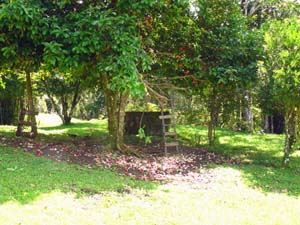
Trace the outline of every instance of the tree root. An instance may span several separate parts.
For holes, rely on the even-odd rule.
[[[128,146],[127,147],[124,143],[121,147],[118,143],[117,148],[117,150],[124,154],[129,155],[133,155],[139,158],[144,158],[144,155],[143,154],[138,152],[138,150]]]

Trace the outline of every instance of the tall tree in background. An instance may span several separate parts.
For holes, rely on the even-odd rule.
[[[83,80],[75,77],[71,77],[68,79],[66,75],[52,73],[51,75],[41,77],[38,83],[38,87],[39,91],[46,94],[50,101],[55,111],[59,116],[64,124],[67,125],[71,123],[71,120],[75,111],[75,108],[78,104],[81,97],[83,87]]]
[[[246,16],[249,29],[258,31],[261,33],[264,33],[263,24],[267,23],[273,20],[283,20],[292,17],[296,15],[300,15],[300,2],[296,0],[241,0],[240,3],[243,14]],[[273,133],[282,133],[284,125],[284,115],[279,110],[280,106],[277,106],[275,102],[269,97],[270,93],[270,89],[265,86],[259,90],[255,90],[258,95],[257,101],[262,111],[262,115],[263,127],[264,132]],[[248,109],[245,106],[244,109]],[[247,106],[248,104],[243,105]],[[243,114],[246,115],[247,113]]]
[[[43,18],[43,7],[42,9],[37,1],[6,1],[0,4],[0,47],[1,69],[2,71],[7,70],[11,70],[16,73],[23,74],[26,79],[26,91],[28,110],[31,112],[30,119],[33,124],[37,124],[34,115],[35,108],[33,99],[31,73],[39,69],[41,62],[43,47],[42,43],[43,37],[43,29],[45,26]],[[37,127],[32,125],[31,136],[37,136]]]
[[[256,79],[256,47],[255,34],[248,31],[245,19],[241,13],[238,1],[222,0],[209,1],[203,0],[199,0],[195,2],[198,9],[199,9],[197,18],[199,26],[202,32],[202,38],[198,40],[202,47],[199,53],[202,72],[198,79],[206,82],[202,83],[204,87],[204,95],[207,99],[207,106],[210,112],[210,119],[208,133],[209,144],[212,144],[214,140],[214,130],[218,123],[220,110],[223,102],[227,95],[238,90],[237,88],[247,85],[252,81]]]
[[[298,18],[293,18],[282,21],[272,21],[265,36],[265,49],[266,57],[263,63],[262,71],[264,83],[269,90],[270,95],[269,97],[277,104],[278,108],[285,116],[285,142],[283,163],[286,167],[289,163],[291,155],[296,148],[299,139],[298,135],[300,110],[300,50],[300,22]]]

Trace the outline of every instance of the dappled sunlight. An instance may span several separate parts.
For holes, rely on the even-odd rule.
[[[291,217],[287,220],[284,212],[288,211],[296,216],[300,209],[299,201],[300,191],[300,163],[299,152],[294,153],[289,170],[280,168],[282,154],[283,136],[242,133],[222,129],[217,131],[217,142],[211,147],[206,144],[206,127],[180,125],[178,130],[182,143],[200,144],[195,150],[195,155],[183,151],[181,154],[157,158],[140,159],[130,156],[114,154],[97,155],[94,169],[89,163],[85,166],[54,162],[42,157],[38,157],[28,152],[35,152],[38,147],[46,158],[47,156],[43,144],[48,145],[47,149],[57,155],[61,152],[67,157],[90,154],[84,143],[94,136],[101,144],[107,136],[107,120],[93,120],[87,121],[76,120],[70,125],[45,124],[39,128],[40,136],[34,141],[19,140],[18,144],[26,153],[13,148],[1,147],[0,162],[1,189],[0,202],[0,224],[92,224],[121,224],[231,224],[299,224],[298,217]],[[134,180],[137,171],[141,174],[151,174],[146,178],[157,180],[154,182]],[[14,127],[0,126],[0,130],[14,133]],[[103,169],[103,167],[113,169],[126,176],[120,176],[116,173]],[[50,138],[47,143],[39,142],[46,137]],[[194,140],[200,135],[200,143]]]
[[[184,143],[195,145],[197,136],[198,136],[198,145],[202,146],[209,149],[211,151],[245,161],[249,163],[259,163],[274,164],[281,165],[281,158],[283,154],[284,140],[283,135],[271,134],[256,134],[237,132],[225,129],[216,129],[216,140],[214,145],[208,147],[207,138],[207,127],[199,126],[189,126],[179,125],[178,131],[179,139]]]
[[[39,113],[36,117],[37,122],[38,126],[39,127],[56,126],[58,126],[62,124],[62,122],[60,118],[57,114],[51,114]]]
[[[23,151],[0,146],[0,175],[1,179],[0,188],[1,192],[0,199],[0,204],[10,201],[16,201],[22,204],[26,204],[31,202],[41,195],[55,190],[67,193],[70,192],[75,192],[78,196],[99,193],[103,191],[114,191],[121,190],[125,187],[147,189],[151,189],[157,186],[153,183],[149,182],[135,181],[129,177],[119,176],[115,173],[101,168],[89,168],[85,166],[73,165],[75,164],[60,163],[52,161],[43,157],[37,157],[32,154],[23,152]]]
[[[271,193],[269,192],[277,193],[281,193],[292,196],[300,197],[300,168],[289,168],[291,169],[283,168],[264,167],[253,165],[245,166],[241,165],[238,169],[242,172],[242,176],[246,182],[249,187],[257,189],[264,193]]]
[[[53,114],[49,115],[46,115],[46,118],[49,118],[48,122],[42,124],[44,125],[39,127],[39,132],[40,134],[49,135],[64,135],[71,134],[81,136],[102,136],[107,134],[107,120],[102,120],[94,119],[87,121],[85,121],[77,119],[72,119],[72,123],[69,125],[64,125],[60,123],[59,124],[55,123],[57,116]],[[50,122],[54,120],[54,123]],[[40,118],[43,119],[43,117]]]
[[[190,224],[194,225],[203,224],[225,224],[229,225],[252,224],[299,224],[298,216],[290,216],[287,220],[287,215],[297,215],[300,209],[299,199],[288,196],[286,192],[278,193],[265,193],[261,190],[257,188],[251,188],[244,181],[243,173],[236,168],[224,167],[220,166],[212,169],[213,179],[207,185],[186,183],[185,182],[164,184],[153,190],[129,189],[123,193],[107,191],[78,198],[75,193],[65,193],[57,191],[53,191],[39,196],[33,201],[27,204],[20,204],[14,201],[6,202],[0,206],[0,224],[30,224],[34,225],[43,224],[47,225],[64,224],[86,224],[97,225],[102,224],[113,225],[117,224],[121,225],[144,224]]]
[[[0,224],[23,224],[38,225],[42,224],[47,225],[53,225],[70,224],[74,225],[91,224],[103,225],[102,215],[95,207],[98,200],[100,200],[99,196],[97,197],[85,197],[81,199],[77,198],[75,193],[63,193],[55,191],[49,193],[40,195],[37,199],[30,203],[25,205],[19,204],[18,202],[12,201],[0,205]]]
[[[1,125],[0,128],[0,135],[2,135],[10,137],[14,137],[17,129],[17,127],[15,126]]]

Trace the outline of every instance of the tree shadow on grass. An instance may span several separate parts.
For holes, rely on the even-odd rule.
[[[259,189],[264,192],[286,193],[292,196],[300,196],[300,158],[295,154],[292,156],[290,166],[289,168],[282,168],[283,145],[282,136],[271,135],[261,136],[257,135],[249,136],[249,134],[235,133],[237,134],[232,133],[230,139],[227,143],[222,143],[221,139],[227,136],[220,137],[219,141],[215,145],[207,148],[211,151],[234,158],[240,161],[240,165],[233,167],[236,169],[240,170],[248,185]]]
[[[254,134],[239,132],[223,129],[218,129],[216,133],[217,137],[215,144],[209,147],[206,143],[206,137],[207,131],[205,127],[197,127],[187,126],[191,130],[183,129],[186,127],[182,127],[179,133],[179,139],[185,143],[193,143],[193,134],[198,132],[201,136],[201,147],[207,149],[212,152],[235,159],[234,162],[239,161],[240,165],[232,165],[235,169],[240,170],[248,185],[259,189],[264,192],[269,193],[286,193],[292,196],[300,196],[300,162],[299,153],[292,156],[289,168],[282,168],[282,161],[284,142],[284,138],[282,135]]]
[[[57,126],[41,127],[39,129],[39,134],[37,138],[38,139],[44,139],[56,141],[74,141],[74,139],[82,137],[87,137],[92,140],[101,139],[107,139],[107,125],[106,123],[84,122],[76,122],[78,123],[73,123],[69,125],[61,125]]]
[[[285,193],[291,196],[300,197],[300,168],[281,168],[267,167],[255,165],[241,165],[235,168],[242,171],[242,176],[246,179],[247,183],[250,187],[259,188],[262,192],[271,193],[269,192],[276,193]],[[300,162],[300,158],[295,159],[299,165]]]
[[[286,193],[292,196],[300,196],[300,158],[297,156],[292,157],[292,160],[289,168],[283,168],[281,162],[282,164],[282,158],[281,154],[275,154],[275,152],[269,151],[263,151],[255,146],[248,146],[240,147],[227,145],[223,145],[223,150],[221,151],[217,150],[216,152],[227,155],[229,155],[233,158],[237,159],[241,163],[239,165],[235,165],[234,168],[239,170],[242,172],[242,176],[246,179],[246,183],[251,187],[257,188],[266,193],[270,192],[279,193]],[[211,149],[215,148],[211,146],[210,151],[215,151]],[[218,149],[221,145],[217,147]]]
[[[142,189],[149,190],[154,189],[158,186],[156,183],[144,181],[137,181],[124,176],[119,176],[115,173],[107,170],[96,168],[89,168],[78,165],[54,162],[48,159],[41,157],[37,157],[31,154],[11,148],[0,146],[0,204],[13,200],[22,204],[26,204],[32,202],[40,195],[57,190],[64,193],[73,192],[79,196],[86,195],[91,195],[107,191],[127,192],[133,189]]]

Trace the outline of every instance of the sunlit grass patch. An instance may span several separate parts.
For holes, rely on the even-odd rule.
[[[26,204],[20,204],[16,202],[5,202],[0,205],[0,224],[28,224],[35,225],[42,224],[46,225],[65,224],[86,224],[95,225],[104,224],[108,225],[171,224],[190,224],[194,225],[203,224],[227,225],[254,224],[274,224],[287,225],[291,224],[296,225],[300,223],[298,214],[300,210],[299,199],[289,195],[285,191],[276,193],[266,193],[257,188],[252,188],[244,183],[243,173],[236,168],[224,167],[220,167],[213,169],[216,175],[208,185],[198,184],[179,183],[175,184],[171,183],[158,186],[156,189],[142,190],[144,189],[134,189],[129,192],[123,192],[107,191],[92,195],[84,196],[78,198],[73,192],[67,193],[55,191],[40,195],[32,201]]]
[[[121,190],[126,186],[134,188],[145,188],[147,189],[155,187],[154,183],[146,182],[136,181],[126,177],[117,175],[117,174],[107,170],[99,168],[87,168],[82,166],[63,163],[57,163],[42,157],[37,157],[29,153],[25,153],[20,150],[4,147],[0,147],[0,204],[9,201],[16,201],[22,203],[27,203],[32,201],[37,197],[42,194],[57,190],[63,192],[73,192],[78,195],[93,194],[103,191],[114,191]]]
[[[210,150],[230,157],[235,158],[246,161],[250,163],[273,164],[280,165],[282,154],[283,156],[284,139],[283,135],[271,134],[257,134],[238,132],[233,131],[224,129],[216,129],[216,139],[214,145],[208,147],[207,131],[207,127],[199,126],[191,126],[179,125],[178,128],[178,133],[181,140],[184,143],[192,144],[195,143],[195,139],[198,135],[200,139],[200,145]]]
[[[16,126],[6,125],[1,125],[0,128],[0,135],[3,135],[9,137],[14,137],[16,132]]]

